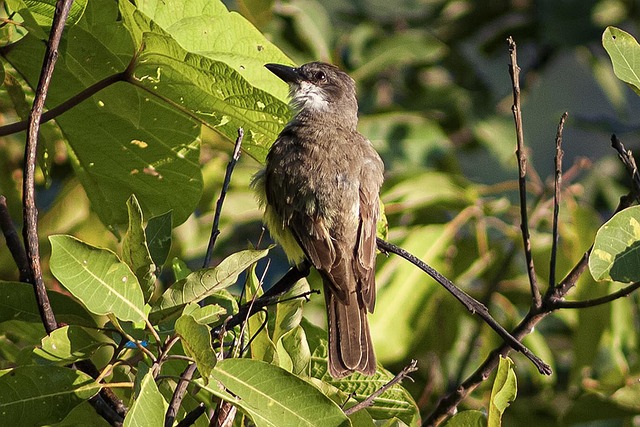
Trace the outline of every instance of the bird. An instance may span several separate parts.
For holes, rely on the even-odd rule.
[[[338,380],[355,372],[373,376],[377,367],[367,316],[374,310],[376,291],[375,279],[377,222],[381,214],[379,195],[383,182],[384,164],[369,140],[357,131],[358,107],[354,80],[336,66],[321,62],[311,62],[298,67],[276,64],[265,64],[266,68],[289,85],[290,104],[294,113],[268,151],[264,168],[255,174],[252,181],[259,202],[265,211],[263,220],[273,239],[283,247],[291,265],[310,263],[322,277],[328,322],[328,373]]]

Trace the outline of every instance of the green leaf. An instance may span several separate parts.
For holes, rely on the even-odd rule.
[[[173,210],[173,219],[176,225],[182,223],[193,212],[202,192],[202,179],[199,164],[199,125],[186,115],[154,96],[127,83],[121,82],[100,91],[90,99],[55,118],[65,137],[73,167],[101,221],[108,226],[115,227],[127,222],[126,200],[135,193],[146,216],[152,217]],[[107,77],[125,70],[136,50],[129,34],[118,15],[117,4],[110,0],[93,0],[88,2],[86,12],[78,24],[66,31],[60,55],[47,97],[47,108],[51,108],[65,101],[71,96]],[[36,87],[42,63],[33,59],[44,57],[45,45],[38,38],[29,34],[1,53],[19,71],[32,89]]]
[[[68,325],[57,329],[42,339],[42,343],[41,347],[34,350],[34,354],[48,361],[64,364],[68,364],[87,359],[99,348],[106,345],[116,345],[104,333],[74,325]]]
[[[221,3],[197,0],[184,7],[182,2],[149,2],[150,6],[143,9],[160,21],[160,25],[128,2],[120,2],[122,17],[141,47],[134,71],[133,83],[169,103],[177,110],[182,111],[220,133],[230,140],[235,140],[239,126],[244,128],[243,150],[261,162],[265,159],[268,148],[291,115],[286,101],[287,86],[262,66],[267,62],[290,62],[252,26],[237,14],[229,13]]]
[[[486,418],[484,414],[480,411],[474,410],[466,410],[456,414],[452,417],[445,423],[443,427],[486,427]]]
[[[211,377],[219,381],[231,394],[222,391],[217,387],[207,387],[208,391],[234,404],[250,416],[257,426],[275,426],[279,427],[298,426],[313,426],[324,427],[349,425],[348,419],[337,405],[312,385],[280,368],[261,361],[246,359],[225,359],[217,364],[211,373]]]
[[[209,327],[197,322],[192,315],[183,315],[175,322],[175,331],[181,337],[183,347],[188,355],[196,361],[197,367],[206,385],[210,374],[216,363],[217,358],[212,346],[211,339],[211,331]]]
[[[22,366],[9,370],[0,377],[0,410],[3,425],[24,426],[32,426],[58,422],[64,418],[73,408],[96,394],[102,388],[91,377],[79,371],[57,366]]]
[[[19,282],[4,282],[0,281],[0,323],[11,320],[16,320],[34,323],[41,323],[42,321],[35,298],[33,287],[31,284]],[[68,295],[53,291],[47,291],[57,321],[72,324],[77,324],[85,326],[95,327],[96,323],[94,319],[81,304]]]
[[[144,377],[141,382],[139,391],[124,421],[124,427],[138,427],[160,426],[164,425],[165,412],[169,406],[159,391],[157,386],[153,377],[153,374],[150,370]]]
[[[144,312],[144,298],[136,278],[127,265],[121,261],[112,251],[89,245],[71,236],[63,235],[49,236],[52,247],[51,264],[51,272],[72,294],[82,302],[89,311],[99,315],[114,314],[118,319],[141,322],[147,318]]]
[[[629,84],[636,93],[640,94],[640,46],[632,35],[620,29],[611,26],[606,28],[602,36],[602,42],[603,46],[609,55],[613,65],[615,75],[621,80]]]
[[[176,282],[180,281],[187,278],[192,272],[191,270],[184,261],[176,257],[172,261],[172,270]]]
[[[227,312],[227,310],[221,306],[217,304],[209,304],[201,307],[196,303],[190,303],[185,306],[183,313],[183,315],[189,315],[193,317],[197,323],[204,325],[215,323],[219,321],[221,316]]]
[[[53,19],[56,8],[56,0],[24,0],[24,4],[29,8],[29,11],[36,21],[39,26],[50,27]],[[75,25],[79,21],[83,14],[87,5],[87,0],[74,0],[71,5],[65,25],[68,27]]]
[[[159,268],[166,262],[171,246],[171,236],[172,230],[171,226],[172,222],[172,212],[170,211],[164,214],[150,218],[147,223],[145,233],[148,249],[151,257],[156,266]]]
[[[267,255],[268,250],[245,250],[231,255],[223,260],[217,267],[199,270],[172,285],[159,299],[153,307],[149,318],[155,323],[162,319],[166,319],[181,310],[186,304],[199,301],[219,289],[223,289],[235,283],[239,275],[251,265]]]
[[[502,415],[508,406],[515,400],[517,393],[517,380],[511,359],[500,356],[500,359],[492,390],[488,418],[487,423],[488,427],[500,427]]]
[[[156,267],[152,259],[147,245],[145,232],[143,222],[143,214],[135,195],[131,195],[127,202],[129,221],[128,229],[123,239],[122,248],[122,257],[132,270],[136,276],[143,292],[145,301],[149,301],[154,291],[156,278],[155,273]]]
[[[640,206],[633,206],[618,213],[600,228],[597,232],[592,252],[589,259],[589,268],[594,279],[599,281],[606,280],[628,283],[640,281],[640,236]]]

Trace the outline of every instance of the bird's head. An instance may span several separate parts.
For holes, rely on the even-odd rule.
[[[320,62],[311,62],[296,68],[278,64],[266,64],[265,67],[289,85],[292,106],[300,113],[309,115],[336,116],[340,117],[344,120],[357,121],[357,112],[358,108],[354,80],[334,65]]]

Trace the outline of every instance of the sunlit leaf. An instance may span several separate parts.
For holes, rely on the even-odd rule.
[[[159,426],[164,425],[165,412],[169,406],[159,391],[157,386],[153,377],[153,374],[150,370],[144,377],[141,382],[139,391],[125,419],[124,424],[125,427],[138,427]]]
[[[488,427],[497,427],[501,426],[501,419],[504,412],[509,405],[515,400],[517,393],[517,380],[511,359],[500,357],[500,361],[498,367],[492,390],[487,423]]]
[[[607,27],[602,36],[602,44],[609,55],[613,64],[614,72],[619,79],[627,83],[633,88],[636,93],[640,94],[640,46],[634,37],[628,33],[620,29],[613,27]]]
[[[280,368],[261,361],[246,359],[225,359],[217,364],[211,373],[211,377],[221,382],[232,395],[222,391],[217,387],[210,386],[207,390],[237,406],[251,417],[257,426],[275,426],[279,427],[296,426],[344,426],[348,419],[339,407],[312,385]]]
[[[151,313],[151,319],[155,320],[165,318],[177,312],[188,303],[197,302],[219,289],[223,289],[235,283],[239,275],[253,263],[266,256],[269,250],[246,250],[231,255],[223,260],[217,267],[199,270],[190,274],[185,278],[173,284],[161,297],[154,306]]]
[[[91,246],[71,236],[58,235],[49,237],[52,246],[51,270],[54,275],[71,293],[83,303],[88,310],[96,314],[114,314],[119,320],[129,320],[135,322],[142,322],[146,317],[144,310],[144,298],[136,278],[127,265],[121,261],[112,251]]]
[[[640,206],[633,206],[618,213],[600,228],[597,234],[592,252],[589,259],[589,267],[592,275],[597,281],[610,280],[627,283],[640,281],[640,236]]]
[[[481,411],[475,410],[465,410],[467,411],[462,411],[456,414],[448,420],[442,427],[484,427],[487,425],[486,416]]]

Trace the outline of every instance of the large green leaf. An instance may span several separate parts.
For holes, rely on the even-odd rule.
[[[614,72],[619,79],[629,84],[636,92],[640,94],[640,46],[634,37],[628,33],[615,27],[607,27],[602,36],[602,44],[609,55],[613,64]]]
[[[0,378],[0,410],[3,425],[20,426],[33,426],[54,423],[63,419],[71,409],[93,396],[100,390],[101,386],[94,381],[91,377],[79,371],[57,366],[21,366],[4,373]]]
[[[475,410],[466,410],[456,414],[445,423],[443,427],[486,427],[486,416],[481,411]]]
[[[61,235],[49,236],[52,247],[52,253],[50,263],[51,272],[68,290],[86,306],[88,310],[96,314],[114,314],[118,319],[141,322],[147,318],[144,312],[144,297],[136,278],[127,265],[121,261],[112,251],[89,245],[71,236]]]
[[[633,282],[640,281],[640,236],[640,206],[634,206],[619,212],[598,230],[589,262],[589,266],[592,276],[597,280],[611,280],[619,282]]]
[[[168,405],[159,391],[154,379],[153,374],[150,370],[141,381],[139,391],[125,419],[124,424],[125,427],[141,427],[160,426],[164,425],[164,418]]]
[[[177,1],[143,3],[142,9],[137,9],[128,2],[120,2],[121,13],[137,44],[141,46],[134,72],[135,84],[164,99],[176,109],[183,111],[232,140],[236,138],[239,126],[245,129],[243,149],[260,161],[264,160],[269,145],[273,142],[289,116],[289,109],[286,103],[286,86],[262,66],[268,62],[291,62],[274,47],[249,23],[237,14],[229,13],[221,3],[199,0],[187,4]]]
[[[157,98],[127,83],[118,83],[101,91],[88,100],[56,118],[67,142],[74,168],[95,210],[106,225],[113,226],[127,223],[126,201],[132,193],[136,195],[142,208],[149,217],[159,215],[173,209],[174,224],[182,223],[192,212],[200,197],[202,181],[199,165],[198,124],[183,113]],[[66,32],[47,98],[47,108],[56,106],[87,87],[108,76],[125,70],[135,51],[131,36],[118,18],[117,4],[109,0],[91,0],[81,21]],[[42,62],[33,58],[43,58],[45,45],[36,37],[29,34],[18,42],[3,49],[2,54],[19,72],[33,89],[37,85]]]
[[[264,426],[286,427],[291,426],[312,426],[321,427],[349,425],[349,421],[340,408],[314,386],[282,369],[264,362],[250,359],[225,359],[217,364],[211,373],[211,377],[219,381],[231,394],[222,391],[217,387],[209,387],[207,390],[239,407],[247,413],[259,427]]]
[[[199,270],[190,274],[185,278],[175,283],[163,293],[152,309],[150,317],[153,323],[170,316],[182,309],[188,303],[200,301],[217,290],[225,288],[235,283],[239,275],[251,265],[266,255],[269,250],[246,250],[231,255],[223,260],[217,267]]]

